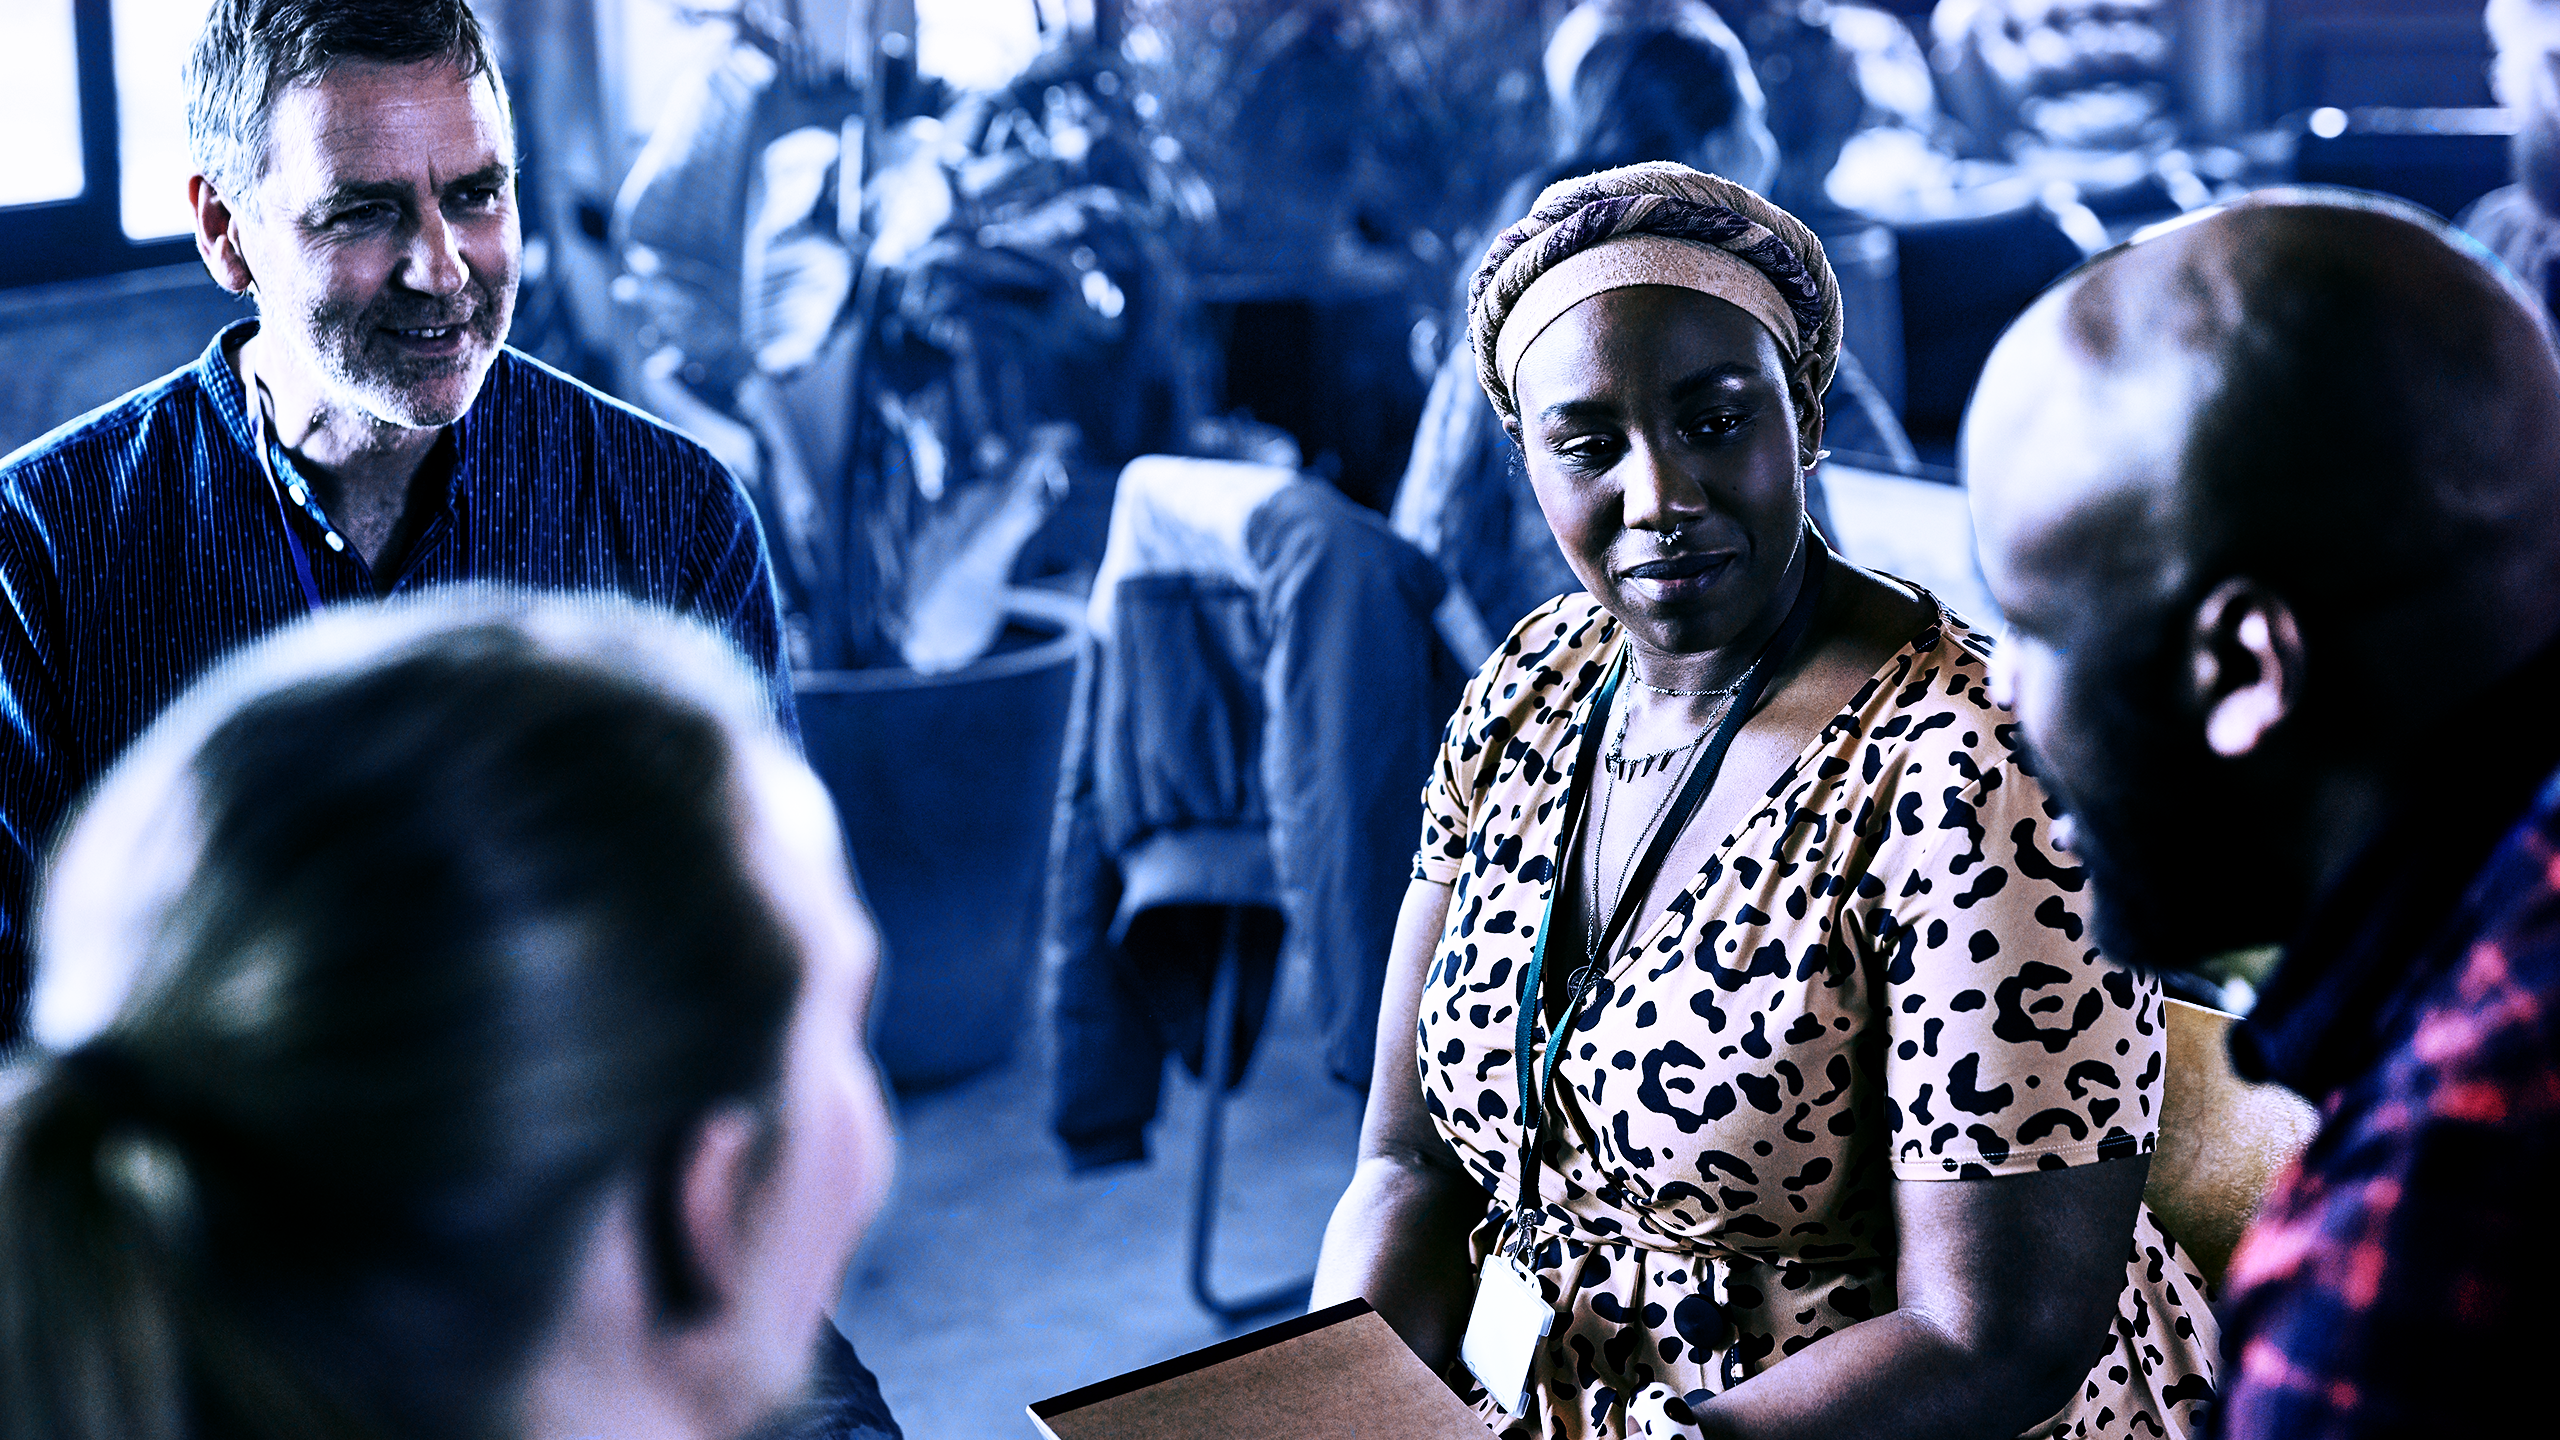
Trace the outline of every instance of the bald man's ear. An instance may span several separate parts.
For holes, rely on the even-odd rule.
[[[2285,600],[2253,580],[2232,578],[2217,586],[2199,605],[2193,617],[2188,642],[2190,694],[2204,718],[2206,744],[2220,757],[2236,759],[2257,752],[2269,734],[2291,716],[2302,692],[2306,661],[2299,625]]]
[[[188,180],[188,200],[196,218],[195,237],[200,256],[214,280],[226,290],[236,295],[248,290],[255,280],[241,246],[237,212],[206,175],[193,175]]]

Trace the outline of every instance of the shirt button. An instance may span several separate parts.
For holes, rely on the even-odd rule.
[[[339,535],[333,532],[325,536],[326,543],[334,551],[344,551],[345,543]]]
[[[297,505],[305,504],[307,500],[307,495],[305,490],[300,484],[289,486],[287,494],[290,500]]]

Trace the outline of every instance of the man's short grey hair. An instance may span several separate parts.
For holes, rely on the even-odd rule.
[[[466,0],[215,0],[185,70],[187,127],[192,164],[226,197],[245,198],[266,170],[274,98],[293,85],[315,82],[341,60],[395,64],[434,60],[451,61],[466,79],[487,74],[511,132],[512,119],[495,55]]]

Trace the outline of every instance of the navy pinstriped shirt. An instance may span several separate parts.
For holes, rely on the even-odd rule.
[[[354,553],[329,550],[317,524],[297,510],[286,520],[255,460],[253,419],[223,347],[256,325],[251,319],[225,330],[195,363],[0,459],[0,1046],[22,1034],[29,977],[27,914],[35,868],[66,810],[162,709],[224,653],[309,612],[283,525],[297,525],[322,599],[333,604],[464,580],[614,591],[690,614],[725,631],[767,676],[786,729],[794,721],[767,553],[753,508],[724,468],[695,442],[511,349],[503,349],[450,441],[451,475],[443,508],[418,530],[389,585],[380,585]]]

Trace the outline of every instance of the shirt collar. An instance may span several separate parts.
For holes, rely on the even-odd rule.
[[[256,333],[260,321],[250,316],[227,325],[212,339],[194,366],[197,382],[220,418],[223,427],[253,466],[259,430],[240,375],[228,353]],[[448,435],[428,463],[449,463],[445,503],[449,509],[457,503],[470,471],[476,441],[488,427],[476,424],[474,419],[507,377],[516,352],[503,345],[469,410],[448,428]]]
[[[241,319],[223,327],[208,345],[195,365],[196,383],[214,409],[228,435],[253,466],[257,432],[240,374],[229,359],[228,350],[255,333],[259,322],[254,317]]]
[[[2253,1080],[2274,1080],[2317,1102],[2369,1071],[2393,1036],[2406,1005],[2460,949],[2465,936],[2452,928],[2476,879],[2504,837],[2531,812],[2540,789],[2560,762],[2560,727],[2548,723],[2546,698],[2560,685],[2560,641],[2556,641],[2409,745],[2428,773],[2411,779],[2383,825],[2317,900],[2248,1017],[2230,1031],[2231,1056],[2240,1075]],[[2443,757],[2464,755],[2481,759],[2448,766]]]

